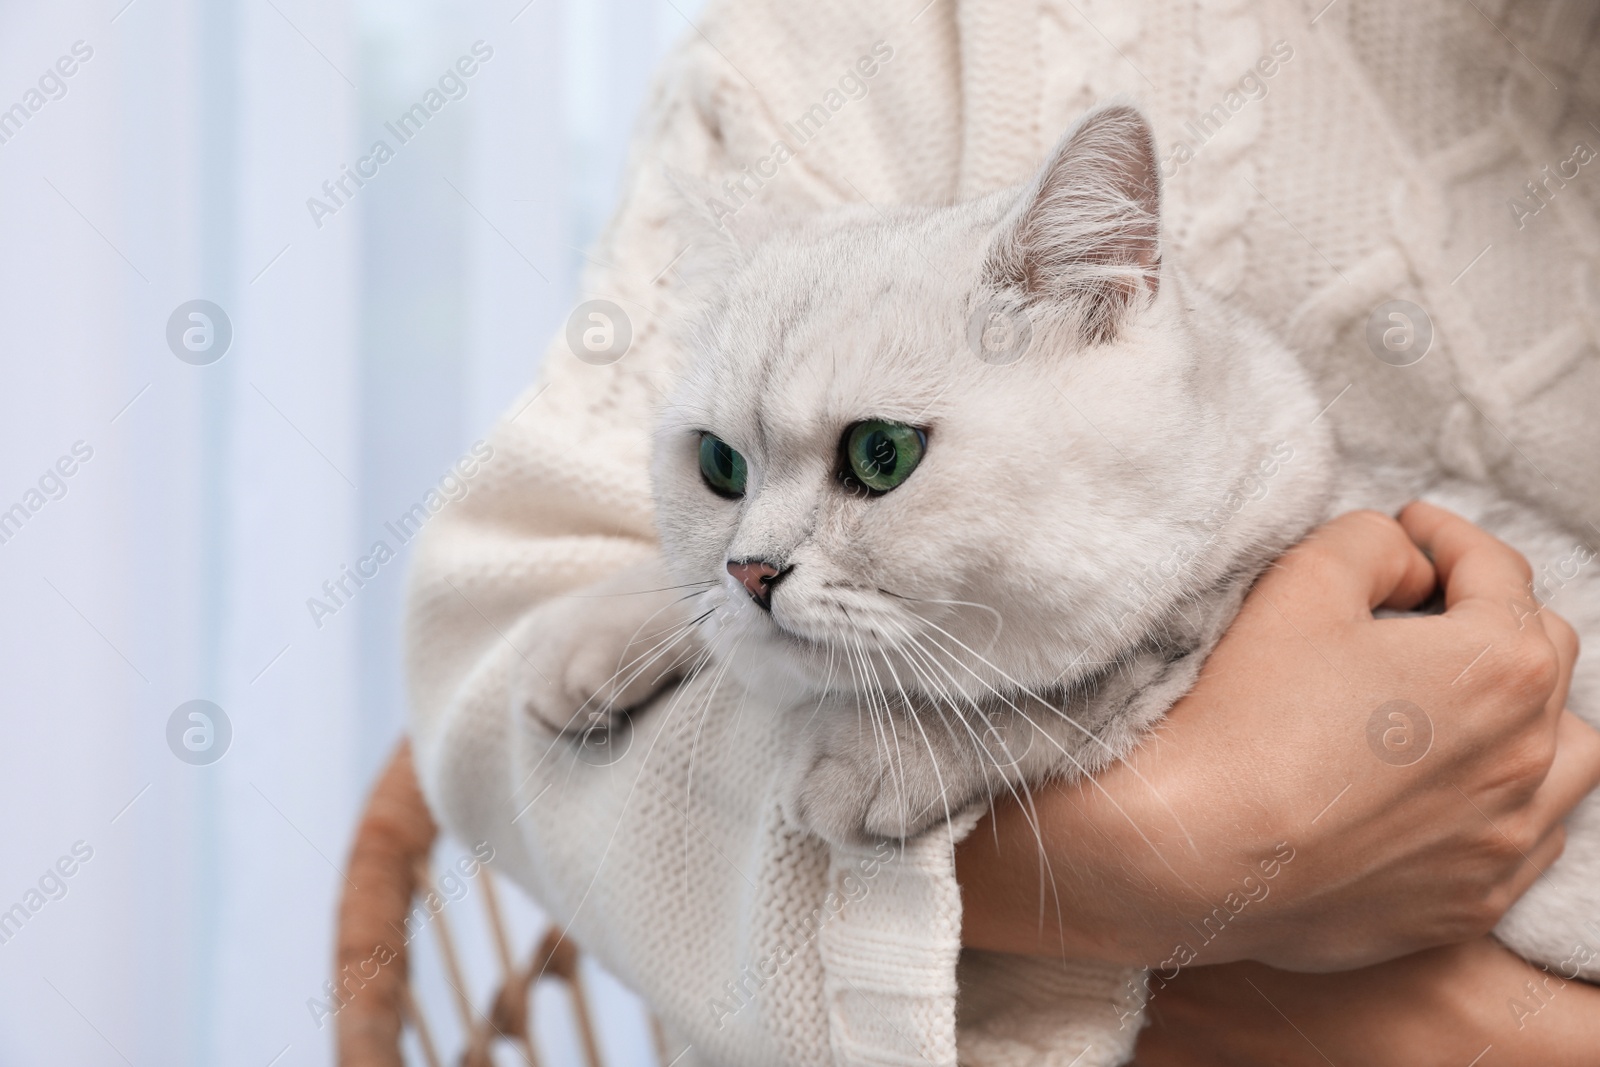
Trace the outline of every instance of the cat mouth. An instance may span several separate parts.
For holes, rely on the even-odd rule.
[[[825,640],[808,635],[793,629],[769,614],[767,620],[769,633],[784,643],[812,653],[827,653],[841,650],[841,646],[837,646]]]
[[[829,632],[820,634],[808,633],[795,626],[794,621],[785,622],[773,613],[766,616],[768,631],[785,644],[812,654],[840,657],[853,655],[882,656],[890,655],[897,651],[884,641],[882,632],[876,628],[857,624],[846,627],[828,626]]]

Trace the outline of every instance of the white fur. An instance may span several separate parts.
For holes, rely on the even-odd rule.
[[[1153,221],[1146,242],[1101,253],[1119,218],[1135,229],[1158,210],[1122,151],[1101,167],[1085,147],[1122,145],[1091,115],[1029,188],[942,210],[841,209],[762,241],[739,256],[702,318],[693,360],[659,424],[654,472],[662,550],[679,581],[717,580],[706,636],[745,681],[817,709],[797,741],[791,814],[833,840],[907,834],[995,792],[1073,768],[1092,771],[1121,756],[1188,685],[1255,574],[1327,511],[1331,449],[1303,372],[1281,345],[1205,297],[1159,260]],[[928,453],[904,486],[871,499],[845,491],[836,475],[843,432],[868,417],[925,427]],[[972,314],[991,303],[1028,315],[1033,341],[1021,359],[1005,366],[983,361],[966,341]],[[696,459],[701,431],[713,431],[746,457],[751,479],[743,500],[722,499],[703,486]],[[725,562],[755,556],[793,567],[763,612],[725,572]],[[1136,111],[1122,108],[1122,132],[1149,135]],[[1274,473],[1261,495],[1260,468]]]
[[[1393,507],[1420,486],[1389,482],[1341,463],[1299,361],[1262,329],[1211,299],[1159,256],[1159,193],[1148,126],[1134,108],[1116,104],[1087,115],[1027,188],[943,209],[846,208],[822,214],[742,247],[718,238],[725,264],[701,314],[689,364],[659,423],[653,473],[663,556],[679,582],[714,582],[700,597],[710,652],[750,684],[793,700],[795,737],[786,800],[791,818],[834,842],[913,834],[963,808],[1050,777],[1092,772],[1124,754],[1188,687],[1261,567],[1339,507]],[[1530,958],[1557,966],[1568,958],[1583,922],[1600,915],[1600,807],[1592,797],[1572,819],[1569,852],[1501,924],[1501,937]],[[925,428],[927,455],[905,484],[876,498],[847,491],[837,473],[846,428],[871,417]],[[1476,487],[1443,486],[1442,499],[1534,555],[1571,541],[1521,507],[1509,507]],[[1017,363],[983,362],[966,342],[972,316],[989,305],[1028,317],[1033,341]],[[747,458],[749,487],[737,501],[712,494],[697,472],[698,440],[710,430]],[[725,571],[726,562],[752,557],[791,567],[763,611]],[[1564,589],[1560,609],[1585,633],[1600,627],[1591,567]],[[1585,664],[1574,683],[1572,707],[1596,723],[1600,680]]]

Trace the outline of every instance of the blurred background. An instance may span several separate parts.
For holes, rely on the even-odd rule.
[[[363,797],[404,727],[400,639],[406,549],[358,586],[344,575],[428,494],[529,380],[576,299],[579,269],[615,198],[629,134],[657,62],[698,16],[698,0],[109,0],[40,3],[0,0],[0,528],[0,714],[0,1064],[305,1066],[332,1062],[332,1023],[322,1014],[342,868]],[[591,969],[602,1045],[614,1067],[655,1062],[644,1012],[619,985]],[[461,1048],[452,1001],[431,937],[416,939],[419,995],[444,1050]],[[545,1064],[581,1062],[565,1013],[536,1007]],[[462,906],[459,938],[486,995],[493,955],[475,904]],[[527,902],[508,900],[516,943],[531,946],[541,921]],[[438,862],[468,854],[465,844],[445,841]]]

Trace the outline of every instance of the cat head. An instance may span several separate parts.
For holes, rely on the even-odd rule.
[[[741,245],[718,232],[726,262],[697,318],[684,375],[658,421],[653,468],[658,528],[666,560],[681,581],[703,583],[713,646],[750,678],[804,690],[969,691],[998,686],[1038,687],[1091,675],[1225,571],[1259,530],[1216,533],[1217,518],[1293,420],[1306,421],[1304,385],[1291,358],[1262,336],[1192,297],[1162,256],[1160,175],[1150,125],[1135,107],[1117,103],[1091,112],[1066,134],[1030,184],[944,208],[853,206],[820,213]],[[1188,548],[1177,573],[1151,581],[1152,568]]]

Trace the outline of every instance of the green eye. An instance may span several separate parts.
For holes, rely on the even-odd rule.
[[[850,476],[874,493],[883,493],[898,487],[907,479],[923,457],[926,446],[926,436],[921,430],[902,424],[874,420],[856,424],[846,433],[845,454]]]
[[[747,466],[743,456],[713,434],[706,432],[701,435],[699,449],[699,465],[702,476],[708,487],[719,495],[730,498],[742,497],[745,491],[747,476]]]

